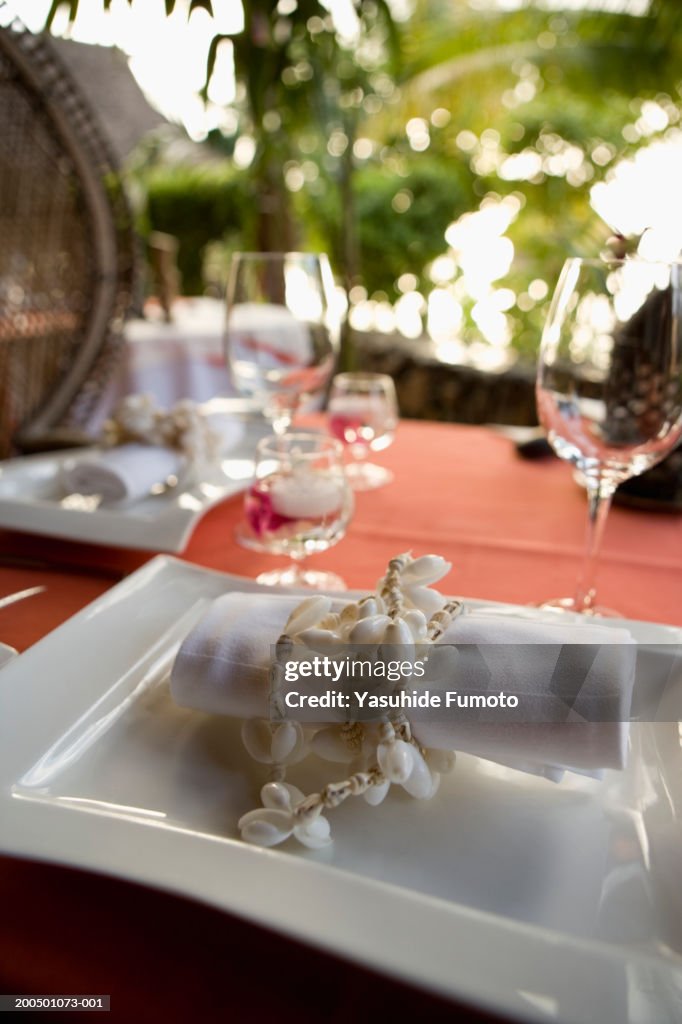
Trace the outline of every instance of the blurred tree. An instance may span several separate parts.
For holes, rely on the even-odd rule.
[[[390,63],[399,51],[390,9],[386,0],[355,0],[347,6],[351,26],[340,32],[327,5],[317,0],[245,0],[243,31],[232,35],[215,32],[207,59],[205,98],[220,48],[225,42],[232,46],[237,89],[240,135],[252,138],[255,150],[249,169],[252,202],[258,211],[251,246],[266,252],[296,248],[299,231],[291,210],[292,183],[302,157],[322,153],[339,159],[332,168],[346,205],[353,205],[349,179],[352,167],[351,153],[358,113],[368,93],[368,75],[378,60]],[[113,0],[53,0],[45,25],[49,31],[59,10],[66,7],[71,22],[85,3],[98,3],[107,11]],[[213,6],[222,0],[164,0],[167,15],[185,5],[189,17],[199,8],[213,15]]]
[[[233,36],[215,35],[208,58],[209,79],[222,44],[234,47],[239,137],[253,140],[253,161],[230,186],[242,199],[231,211],[203,193],[219,186],[192,182],[213,212],[196,216],[202,227],[192,238],[239,234],[240,246],[280,250],[298,245],[328,249],[348,288],[361,282],[368,292],[395,301],[408,281],[426,297],[434,286],[450,292],[464,314],[461,330],[467,341],[486,336],[474,313],[480,297],[466,291],[456,233],[447,229],[469,211],[509,200],[513,211],[505,231],[517,254],[512,265],[491,278],[491,298],[518,350],[534,351],[549,292],[565,255],[597,253],[611,228],[599,222],[590,205],[590,189],[625,156],[671,130],[681,118],[682,5],[670,0],[622,0],[619,10],[524,0],[511,10],[492,0],[346,0],[343,26],[333,16],[339,5],[318,0],[244,0],[245,31]],[[151,204],[164,221],[153,225],[172,232],[173,209],[183,208],[190,222],[192,196],[180,205],[170,185],[155,171]],[[50,17],[64,4],[75,18],[78,0],[54,0]],[[212,13],[212,0],[185,0],[190,15],[198,6]],[[449,280],[439,255],[452,256]],[[108,7],[112,0],[79,0]],[[177,0],[165,0],[169,14]]]
[[[245,0],[243,31],[233,35],[215,33],[209,48],[204,95],[205,99],[221,45],[232,45],[237,89],[240,136],[252,138],[255,151],[247,173],[249,200],[257,216],[243,219],[241,247],[263,251],[287,251],[302,247],[300,220],[292,213],[293,195],[305,181],[306,168],[315,167],[315,176],[338,192],[338,210],[343,211],[334,230],[336,266],[341,268],[347,292],[359,273],[359,246],[356,227],[353,146],[363,105],[372,94],[371,76],[379,64],[395,71],[399,46],[388,0],[355,0],[347,5],[344,31],[339,29],[327,5],[317,0]],[[165,0],[166,14],[185,3],[189,18],[199,8],[213,16],[213,0]],[[53,0],[45,27],[50,28],[59,9],[67,7],[70,22],[78,16],[79,0]],[[89,0],[109,9],[113,0]],[[156,195],[157,205],[163,206],[164,195]]]
[[[390,140],[393,154],[405,154],[417,148],[424,158],[451,166],[457,184],[469,173],[477,204],[515,195],[522,211],[507,230],[518,256],[501,284],[513,290],[517,301],[506,315],[516,348],[534,352],[551,288],[566,255],[596,255],[616,225],[602,224],[590,205],[590,188],[637,148],[674,131],[682,110],[682,5],[664,0],[622,0],[621,5],[547,5],[527,0],[511,11],[490,0],[413,0],[408,30],[402,34],[403,50],[397,102],[384,108],[366,127],[375,140]],[[469,321],[472,338],[481,332]],[[431,286],[422,276],[422,289]]]

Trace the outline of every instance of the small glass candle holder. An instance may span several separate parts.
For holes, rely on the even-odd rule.
[[[353,495],[344,471],[341,444],[336,440],[320,434],[294,432],[263,438],[256,448],[255,479],[245,496],[244,508],[245,520],[237,530],[237,538],[243,545],[259,551],[288,556],[293,564],[288,568],[269,571],[258,576],[257,582],[267,585],[295,586],[329,590],[345,590],[345,582],[334,573],[301,568],[301,564],[308,555],[324,551],[339,542],[345,533],[353,512]]]
[[[347,475],[353,489],[359,491],[378,488],[392,481],[393,475],[390,470],[366,461],[369,450],[380,451],[392,444],[399,417],[397,399],[393,380],[388,375],[365,372],[351,372],[335,375],[332,384],[328,405],[328,423],[331,434],[348,447],[354,460],[346,469]]]

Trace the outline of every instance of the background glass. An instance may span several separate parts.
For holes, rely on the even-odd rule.
[[[369,450],[378,451],[385,449],[392,443],[398,420],[398,406],[393,379],[387,375],[364,372],[353,372],[338,374],[333,381],[328,404],[328,415],[329,429],[333,436],[348,446],[355,461],[347,466],[346,472],[354,490],[367,490],[382,486],[393,479],[393,474],[388,469],[365,461]]]
[[[276,433],[283,433],[290,427],[297,408],[302,402],[322,394],[333,372],[338,346],[338,322],[333,311],[333,280],[326,255],[304,253],[235,253],[231,259],[226,296],[227,310],[225,337],[226,361],[235,387],[244,394],[255,397],[261,402],[263,411]]]
[[[268,585],[302,586],[333,590],[346,589],[343,580],[333,573],[302,569],[300,563],[310,554],[324,551],[339,542],[344,535],[353,511],[353,496],[344,472],[341,446],[338,441],[320,434],[294,432],[261,439],[256,450],[256,479],[245,495],[245,522],[237,531],[240,542],[257,550],[290,557],[294,564],[289,568],[263,573],[256,581]]]
[[[589,514],[585,563],[574,597],[547,603],[582,612],[605,613],[595,602],[595,569],[600,542],[613,493],[622,481],[641,473],[665,457],[682,436],[682,264],[639,260],[612,261],[571,259],[566,262],[553,297],[542,338],[537,377],[537,403],[540,420],[557,455],[575,465],[588,492]]]

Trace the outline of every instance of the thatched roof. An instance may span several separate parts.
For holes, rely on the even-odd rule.
[[[74,78],[98,119],[101,128],[113,147],[118,158],[123,161],[147,133],[168,124],[167,119],[149,104],[128,66],[128,59],[122,51],[114,47],[85,44],[50,36],[50,41]]]

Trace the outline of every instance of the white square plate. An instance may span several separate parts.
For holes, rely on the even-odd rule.
[[[253,456],[257,441],[269,431],[263,419],[246,419],[243,436],[200,481],[185,487],[180,485],[126,506],[98,506],[94,503],[66,501],[59,483],[61,463],[84,452],[83,448],[15,458],[0,461],[0,526],[32,533],[116,547],[181,553],[202,516],[213,506],[245,489],[254,474]],[[211,403],[220,412],[221,400]]]
[[[353,800],[334,811],[334,844],[317,852],[295,846],[266,850],[241,843],[236,826],[240,814],[256,806],[263,774],[244,756],[236,722],[176,707],[169,698],[168,675],[178,645],[213,598],[230,590],[258,590],[254,583],[159,556],[0,671],[0,848],[3,852],[78,866],[184,893],[421,986],[522,1020],[590,1024],[678,1024],[682,1017],[682,751],[678,723],[633,725],[630,766],[599,781],[570,775],[559,785],[462,754],[432,802],[416,802],[394,793],[378,809]],[[660,649],[681,642],[682,630],[630,622],[635,637]],[[533,615],[528,609],[498,608],[508,614]]]

